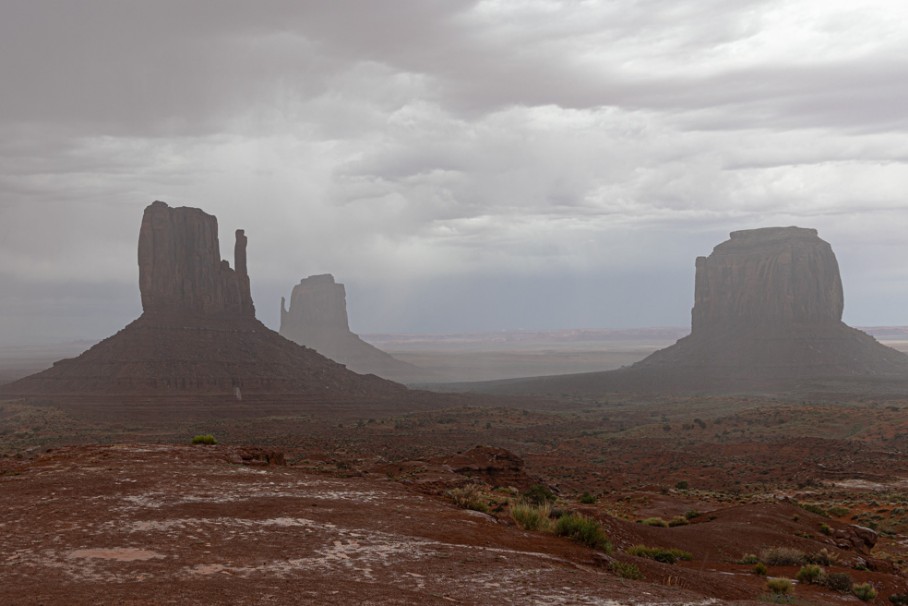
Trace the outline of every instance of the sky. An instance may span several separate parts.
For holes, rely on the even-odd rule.
[[[246,229],[253,294],[260,320],[277,329],[280,301],[303,276],[327,272],[346,285],[351,328],[359,333],[440,333],[531,329],[689,326],[696,256],[707,255],[734,230],[779,225],[815,227],[837,254],[845,287],[845,322],[857,326],[908,325],[908,4],[899,0],[572,0],[389,0],[385,1],[235,0],[1,0],[0,16],[0,345],[106,338],[140,315],[136,245],[143,208],[155,200],[202,208],[219,219],[222,256],[231,261],[234,229]]]

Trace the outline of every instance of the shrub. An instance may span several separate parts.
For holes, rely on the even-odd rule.
[[[851,592],[853,585],[853,579],[846,573],[836,573],[828,573],[823,581],[823,585],[835,591],[846,593]]]
[[[626,563],[615,560],[610,563],[610,570],[622,578],[633,580],[643,580],[644,576],[637,566],[631,563]]]
[[[847,515],[851,511],[847,508],[839,506],[836,506],[829,509],[828,512],[831,516],[838,517],[842,517]]]
[[[789,565],[797,565],[802,564],[805,560],[805,554],[798,549],[785,547],[771,547],[761,551],[759,559],[768,565],[784,566]]]
[[[888,599],[894,606],[903,606],[908,605],[908,594],[891,594]]]
[[[771,578],[767,580],[767,587],[770,592],[775,595],[787,595],[791,593],[792,588],[792,584],[789,579],[781,578]]]
[[[763,562],[758,562],[753,566],[752,571],[753,573],[759,576],[766,576],[768,572],[767,566]]]
[[[808,503],[804,503],[799,505],[803,509],[810,512],[824,517],[828,517],[827,512],[818,505]]]
[[[821,523],[820,526],[820,530],[823,534],[828,536],[832,534],[832,529],[829,525],[825,523]]]
[[[522,529],[531,531],[540,530],[547,530],[551,528],[552,523],[550,518],[551,512],[551,506],[547,503],[540,505],[535,505],[524,500],[521,500],[511,506],[510,510],[510,514],[512,518]]]
[[[740,564],[751,565],[755,564],[759,562],[759,558],[754,554],[747,554],[743,556],[739,562]]]
[[[545,486],[541,484],[533,484],[522,496],[529,502],[536,505],[541,505],[544,503],[554,503],[557,498],[553,492]]]
[[[681,490],[687,490],[689,487],[689,482],[685,480],[680,480],[682,481],[677,482],[675,486],[676,489]]]
[[[810,584],[817,584],[821,582],[825,575],[825,572],[823,568],[814,564],[809,564],[802,567],[798,572],[796,577],[799,582]]]
[[[688,510],[684,515],[685,519],[691,520],[701,516],[702,515],[699,511],[693,510]]]
[[[656,561],[669,564],[673,564],[681,560],[689,561],[693,559],[692,553],[676,548],[652,547],[641,545],[636,545],[627,549],[626,552],[631,555],[652,559]]]
[[[825,547],[820,550],[812,554],[805,555],[805,562],[813,564],[818,564],[826,566],[830,566],[837,562],[838,558],[838,554],[834,551],[830,551]]]
[[[641,520],[641,523],[648,526],[661,527],[667,527],[670,525],[663,518],[659,517],[652,517]]]
[[[593,504],[597,501],[596,497],[587,492],[584,492],[579,499],[581,503],[586,504]]]
[[[487,501],[482,493],[484,489],[483,485],[479,484],[469,484],[462,487],[455,488],[448,491],[447,494],[454,502],[457,505],[464,508],[487,513],[489,509]]]
[[[565,536],[577,542],[593,548],[610,551],[611,547],[598,521],[580,514],[568,514],[559,518],[555,525],[555,534],[561,536]]]
[[[859,599],[866,602],[874,599],[877,595],[876,589],[869,583],[863,583],[852,586],[852,591]]]
[[[191,441],[192,444],[213,445],[217,444],[217,441],[213,435],[209,434],[200,434],[193,437]]]
[[[668,527],[675,527],[687,525],[689,524],[688,520],[683,516],[677,516],[668,521]]]

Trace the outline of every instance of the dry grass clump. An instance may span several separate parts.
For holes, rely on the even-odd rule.
[[[485,486],[481,484],[474,483],[449,490],[447,494],[454,502],[458,506],[468,509],[487,513],[489,510],[488,501],[484,494]]]
[[[760,560],[768,565],[783,566],[791,566],[803,564],[805,561],[805,553],[795,548],[785,547],[771,547],[762,550],[760,554]]]
[[[789,579],[781,578],[771,578],[767,580],[767,589],[774,595],[778,596],[791,594],[792,590],[792,583]]]
[[[693,555],[689,552],[676,548],[653,547],[642,545],[636,545],[627,549],[626,552],[631,555],[652,559],[659,562],[673,564],[681,560],[689,561],[693,559]]]
[[[511,505],[510,510],[511,517],[517,524],[520,528],[530,531],[548,531],[552,529],[551,506],[548,502],[537,504],[522,499]]]
[[[601,526],[598,521],[580,514],[572,513],[560,517],[555,524],[554,533],[560,536],[565,536],[577,542],[596,549],[601,549],[607,552],[611,550],[611,546]]]

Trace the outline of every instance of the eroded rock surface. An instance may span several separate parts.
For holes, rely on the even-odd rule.
[[[373,374],[396,381],[415,382],[432,380],[429,374],[414,366],[403,362],[367,343],[350,330],[346,306],[346,294],[344,285],[336,282],[331,274],[312,275],[300,281],[292,290],[289,311],[285,299],[281,299],[281,319],[280,334],[297,343],[316,350],[323,355],[346,366],[355,372],[365,374]]]

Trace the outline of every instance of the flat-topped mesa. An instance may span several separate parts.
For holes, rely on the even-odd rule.
[[[156,313],[255,317],[255,313],[246,266],[246,238],[243,230],[236,230],[235,261],[236,270],[230,268],[229,263],[220,259],[217,218],[196,208],[180,207],[172,208],[162,201],[156,201],[145,209],[140,229],[138,250],[139,282],[143,310],[147,313]]]
[[[818,237],[816,230],[794,227],[772,227],[732,232],[730,239],[718,245],[708,257],[698,257],[696,262],[695,302],[692,312],[692,335],[708,332],[758,329],[783,331],[792,325],[840,324],[844,305],[843,290],[837,261],[830,245]]]

